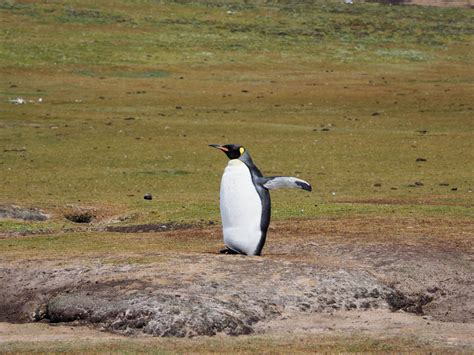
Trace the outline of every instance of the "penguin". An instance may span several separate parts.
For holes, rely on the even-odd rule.
[[[225,248],[221,253],[230,254],[239,254],[260,256],[265,242],[271,214],[271,203],[269,190],[284,188],[297,188],[312,192],[312,186],[306,181],[293,177],[278,176],[264,177],[253,161],[248,151],[242,145],[233,144],[219,145],[215,143],[208,146],[222,150],[230,159],[223,173],[220,190],[220,208]]]

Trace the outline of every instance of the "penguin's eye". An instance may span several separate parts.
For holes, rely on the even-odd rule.
[[[243,154],[245,150],[243,147],[240,147],[239,152],[240,150],[240,155],[244,155]]]

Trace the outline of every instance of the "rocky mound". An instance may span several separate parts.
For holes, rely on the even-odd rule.
[[[0,219],[18,219],[34,221],[43,221],[48,220],[49,216],[36,208],[25,208],[13,205],[0,205]]]
[[[18,284],[19,278],[32,281],[23,283],[23,292],[8,295],[8,287],[2,291],[4,300],[10,298],[2,307],[11,320],[46,319],[52,322],[76,322],[94,324],[110,331],[128,335],[144,333],[160,336],[178,336],[213,335],[220,333],[236,335],[253,333],[253,324],[280,316],[314,312],[333,312],[339,310],[354,310],[401,308],[407,304],[405,298],[364,271],[321,268],[309,264],[236,256],[180,255],[157,265],[111,266],[98,263],[90,267],[74,266],[58,269],[50,269],[38,267],[21,267],[21,272],[4,272],[8,278],[2,281],[9,285]]]

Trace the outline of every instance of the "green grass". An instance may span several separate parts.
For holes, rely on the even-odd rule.
[[[47,258],[67,258],[68,260],[82,258],[93,258],[98,257],[105,262],[114,263],[145,263],[154,262],[164,258],[155,254],[171,251],[176,252],[187,252],[191,251],[205,252],[217,248],[220,241],[216,236],[214,240],[170,237],[165,235],[155,235],[144,233],[139,234],[70,232],[57,235],[44,235],[36,237],[25,237],[13,239],[0,239],[0,243],[5,259],[14,260],[21,258]]]
[[[55,352],[82,353],[86,352],[92,354],[108,352],[133,353],[171,354],[180,353],[232,353],[247,354],[256,352],[265,354],[284,353],[324,353],[329,352],[333,353],[348,352],[416,352],[439,351],[445,353],[453,353],[452,349],[445,347],[425,343],[414,338],[393,338],[375,339],[365,336],[352,336],[348,337],[336,336],[280,336],[251,335],[247,336],[219,338],[198,337],[193,339],[133,339],[109,341],[105,340],[70,342],[35,342],[5,343],[4,350],[11,352],[26,352],[31,351],[45,353]]]
[[[10,232],[22,234],[39,233],[43,233],[45,232],[59,230],[65,226],[65,223],[51,222],[37,222],[33,221],[11,220],[2,220],[0,223],[0,233],[5,232]]]
[[[348,214],[473,216],[473,180],[474,136],[472,94],[473,12],[467,10],[357,4],[349,7],[336,0],[313,4],[285,3],[130,1],[115,1],[113,6],[92,1],[46,2],[0,1],[0,50],[0,203],[12,203],[60,211],[70,204],[134,215],[132,222],[159,220],[218,220],[219,179],[227,160],[224,155],[207,147],[209,143],[244,143],[261,169],[267,175],[288,174],[307,179],[315,186],[312,194],[299,191],[277,191],[272,193],[275,219]],[[35,102],[13,106],[8,100],[19,96]],[[37,227],[2,223],[2,231]],[[145,192],[153,193],[153,201],[142,200]]]

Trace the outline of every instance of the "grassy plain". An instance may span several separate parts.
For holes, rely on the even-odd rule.
[[[220,176],[228,158],[206,146],[210,143],[239,143],[246,146],[265,175],[295,175],[311,182],[314,189],[311,194],[300,191],[277,191],[272,194],[274,220],[358,216],[399,218],[447,218],[466,221],[473,218],[474,187],[473,48],[474,13],[469,10],[358,4],[346,7],[340,0],[313,3],[283,2],[206,1],[202,2],[129,0],[102,2],[84,0],[63,2],[0,0],[0,203],[42,208],[54,217],[48,222],[1,221],[0,233],[50,231],[47,235],[0,241],[3,256],[35,258],[43,251],[72,251],[78,256],[117,250],[126,243],[138,254],[148,247],[201,250],[194,240],[182,247],[136,243],[135,237],[74,230],[75,224],[64,219],[66,212],[78,208],[92,210],[99,222],[113,216],[123,216],[126,224],[176,221],[205,223],[219,220],[218,199]],[[352,350],[381,350],[378,343],[370,348],[357,347]],[[18,106],[10,101],[21,97],[27,102]],[[152,202],[142,199],[146,191],[154,195]]]
[[[181,3],[144,1],[117,1],[113,7],[89,1],[72,1],[67,3],[2,1],[1,93],[1,202],[55,208],[73,204],[138,212],[144,219],[217,219],[219,179],[227,158],[206,147],[208,143],[236,142],[246,145],[264,173],[298,175],[314,184],[313,194],[282,191],[274,194],[275,218],[310,217],[335,213],[407,213],[472,215],[473,190],[472,56],[472,12],[467,10],[385,6],[370,4],[348,7],[334,1],[315,5],[255,5],[240,3]],[[18,97],[35,102],[14,106],[8,100]],[[150,204],[142,199],[144,192],[151,192],[156,199]],[[388,209],[369,202],[394,203]]]
[[[407,352],[436,351],[446,353],[453,353],[450,349],[430,344],[420,344],[413,340],[403,340],[392,338],[387,338],[383,340],[376,340],[363,336],[342,337],[308,336],[258,336],[225,338],[218,337],[205,339],[201,338],[195,339],[137,339],[133,340],[117,339],[103,339],[99,340],[74,342],[70,341],[54,342],[45,342],[27,345],[14,343],[7,344],[5,350],[10,352],[25,351],[46,353],[57,352],[73,354],[98,354],[119,352],[128,354],[143,353],[165,354],[208,353],[233,353],[246,354],[259,353],[264,354],[287,353],[299,354],[318,353],[329,353],[351,352],[355,353],[368,352],[393,352],[402,351]]]

